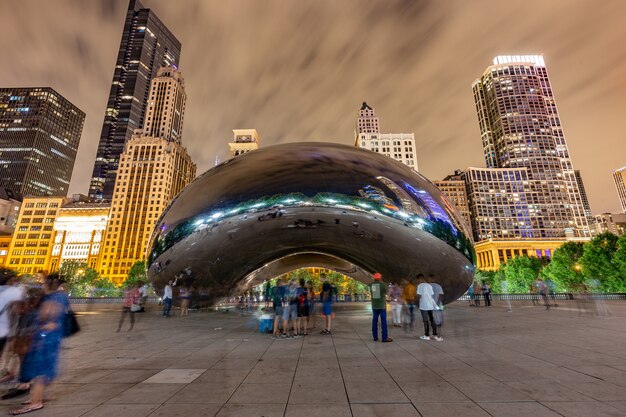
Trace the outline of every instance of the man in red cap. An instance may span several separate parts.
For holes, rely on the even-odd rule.
[[[372,311],[373,312],[372,327],[373,340],[378,342],[378,319],[381,318],[382,336],[382,342],[392,342],[392,339],[388,337],[387,323],[386,318],[386,296],[388,287],[387,287],[386,283],[382,282],[382,275],[378,272],[373,274],[374,283],[370,284]]]

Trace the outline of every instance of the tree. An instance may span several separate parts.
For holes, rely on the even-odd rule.
[[[614,263],[618,271],[618,275],[615,283],[618,292],[626,292],[626,234],[625,234],[618,238],[617,245],[617,249],[614,258]]]
[[[129,271],[126,279],[123,285],[126,287],[131,287],[138,283],[144,284],[143,283],[147,282],[146,260],[136,261],[133,265]]]
[[[620,274],[620,270],[618,266],[619,260],[614,259],[618,250],[618,236],[608,232],[600,234],[584,245],[583,254],[580,259],[580,264],[584,275],[586,279],[592,282],[597,282],[597,289],[609,292],[618,292],[624,287],[624,281]],[[592,286],[595,291],[595,285]]]
[[[540,274],[543,266],[545,265],[545,261],[541,259],[531,256],[519,256],[509,260],[501,268],[503,273],[503,277],[506,281],[507,285],[507,292],[512,293],[525,293],[529,292],[529,288]]]
[[[566,242],[554,252],[550,263],[544,269],[542,275],[551,280],[556,284],[557,291],[574,291],[579,288],[584,283],[585,277],[582,271],[582,267],[580,264],[580,260],[584,252],[584,244],[581,242]]]
[[[59,271],[59,275],[66,283],[66,287],[69,295],[76,297],[85,297],[90,295],[91,281],[98,275],[97,272],[89,268],[85,262],[74,260],[65,260],[61,265]]]

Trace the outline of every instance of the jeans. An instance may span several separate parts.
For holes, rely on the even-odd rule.
[[[407,304],[405,306],[404,321],[403,325],[404,323],[405,331],[407,326],[409,326],[412,332],[415,319],[415,305],[413,304]]]
[[[172,304],[172,299],[170,298],[164,298],[163,301],[163,316],[169,317]]]
[[[490,292],[484,292],[483,294],[486,307],[487,306],[491,306],[491,297]]]
[[[373,309],[372,330],[373,339],[378,341],[378,321],[380,316],[382,331],[382,339],[384,340],[388,338],[388,333],[386,317],[386,309]]]
[[[434,321],[433,312],[432,310],[420,310],[420,311],[424,325],[424,333],[425,337],[430,335],[429,326],[429,321],[432,328],[432,332],[433,336],[437,336],[437,328]]]

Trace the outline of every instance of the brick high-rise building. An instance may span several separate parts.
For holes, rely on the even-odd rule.
[[[184,81],[180,73],[171,66],[159,71],[160,76],[153,80],[151,88],[150,106],[155,106],[154,113],[151,107],[143,129],[137,129],[131,139],[127,142],[121,156],[111,206],[110,220],[107,225],[99,269],[100,274],[119,284],[124,281],[128,272],[134,263],[145,259],[149,239],[158,218],[174,197],[195,178],[196,168],[185,148],[181,145],[182,125],[186,96],[184,92]],[[155,121],[157,114],[156,105],[158,101],[161,109],[169,109],[168,114],[180,114],[182,119],[177,122],[173,118],[166,122]],[[167,84],[171,94],[165,94],[159,98],[159,86]],[[169,77],[169,81],[162,79]]]
[[[19,196],[66,196],[69,185],[82,132],[85,116],[83,112],[53,89],[47,88],[0,88],[0,188],[11,190]]]
[[[120,157],[125,145],[135,130],[145,125],[151,81],[162,66],[178,66],[181,49],[181,44],[171,32],[151,10],[143,7],[139,0],[130,0],[108,100],[89,192],[89,196],[109,200],[112,196]]]

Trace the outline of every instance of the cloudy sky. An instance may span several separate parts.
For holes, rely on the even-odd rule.
[[[364,100],[376,109],[384,132],[415,132],[420,171],[431,179],[438,179],[458,168],[485,166],[470,85],[498,54],[544,54],[575,168],[582,170],[593,212],[618,212],[619,206],[610,171],[626,165],[626,133],[623,128],[626,111],[626,23],[626,2],[621,0],[589,1],[565,0],[488,1],[300,0],[143,0],[182,42],[181,69],[186,81],[188,98],[183,139],[201,173],[226,157],[232,128],[256,128],[261,134],[262,146],[293,141],[329,141],[352,144],[356,113]],[[0,86],[52,86],[85,112],[87,116],[70,192],[87,192],[128,2],[124,0],[0,0],[1,49]]]

